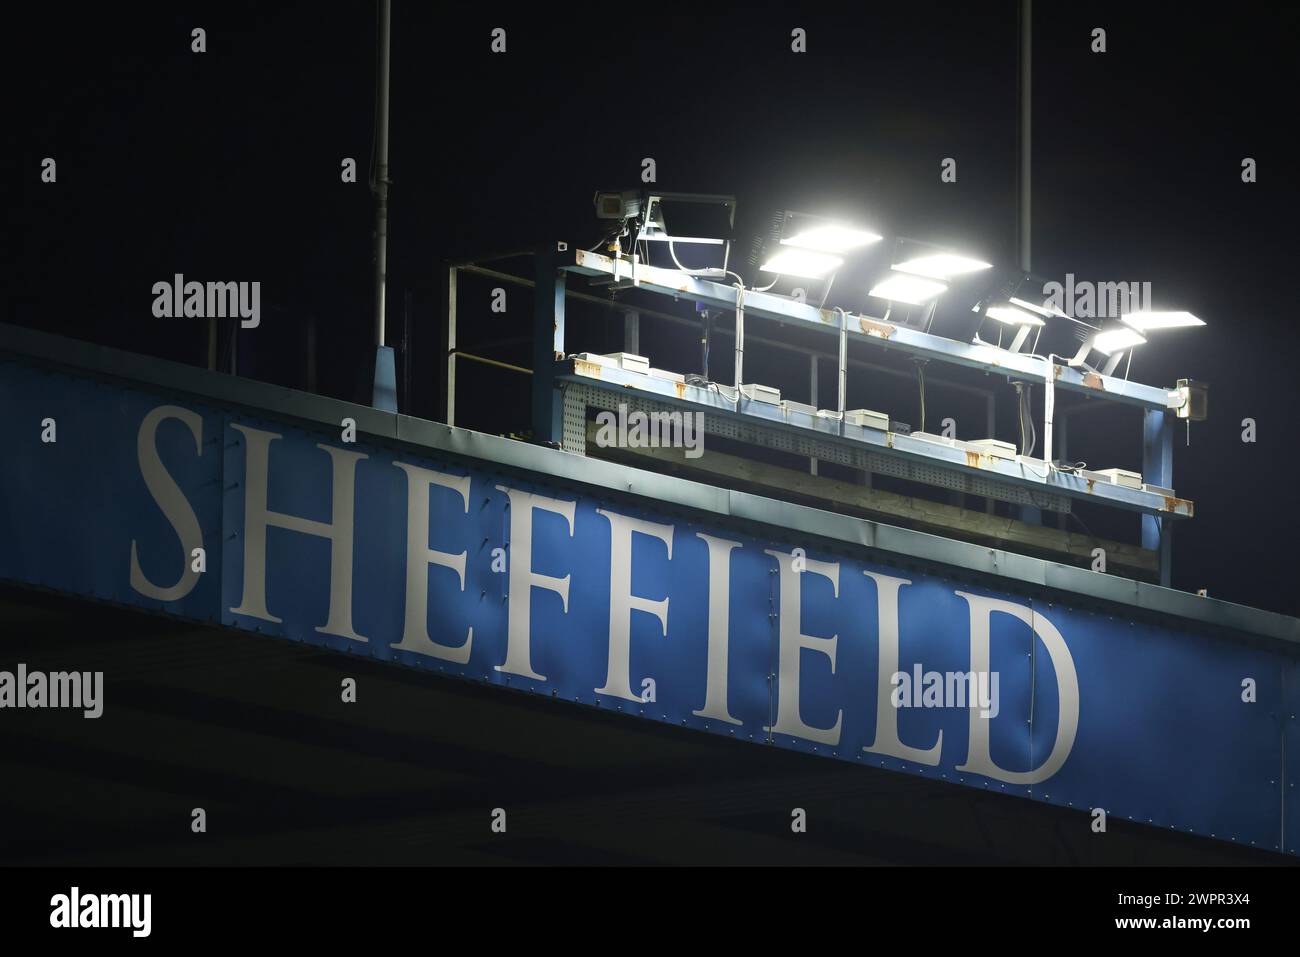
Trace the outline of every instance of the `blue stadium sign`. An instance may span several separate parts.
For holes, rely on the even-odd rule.
[[[1295,720],[1300,683],[1294,646],[1193,621],[828,539],[814,530],[741,522],[662,502],[624,486],[591,485],[481,457],[377,438],[261,409],[7,359],[0,360],[4,461],[0,474],[0,578],[289,639],[719,734],[1045,802],[1293,853],[1283,822],[1300,820],[1292,784],[1300,767]],[[564,452],[535,449],[540,462],[572,459]]]

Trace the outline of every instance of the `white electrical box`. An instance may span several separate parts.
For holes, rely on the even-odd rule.
[[[1143,484],[1141,473],[1117,468],[1097,470],[1097,474],[1114,484],[1133,489],[1142,490]]]
[[[780,390],[769,386],[753,383],[741,383],[740,392],[748,399],[774,405],[781,405],[781,395]]]
[[[790,400],[782,400],[781,405],[784,412],[800,412],[811,416],[817,414],[817,409],[811,405]]]
[[[591,364],[607,367],[617,367],[617,363],[608,357],[603,355],[590,353],[578,353],[573,358],[579,361]]]
[[[845,421],[849,424],[861,427],[885,431],[889,430],[889,418],[887,414],[865,409],[854,409],[845,412]]]
[[[1017,450],[1015,444],[993,439],[981,439],[979,440],[971,440],[967,444],[970,448],[991,456],[1003,459],[1012,460],[1017,459]]]
[[[677,383],[684,383],[685,379],[684,375],[676,372],[654,368],[649,368],[649,376],[663,379]]]
[[[628,353],[617,353],[605,354],[604,358],[611,360],[620,368],[626,371],[644,374],[649,374],[650,368],[648,358]]]

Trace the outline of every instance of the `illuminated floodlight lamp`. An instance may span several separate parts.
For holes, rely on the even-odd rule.
[[[1189,312],[1183,311],[1164,311],[1140,310],[1121,315],[1121,322],[1140,332],[1163,329],[1205,326],[1205,322]]]
[[[1072,366],[1086,366],[1086,360],[1090,352],[1095,351],[1107,357],[1107,361],[1100,371],[1104,375],[1112,375],[1122,359],[1136,346],[1146,343],[1146,337],[1132,328],[1122,326],[1099,332],[1083,342],[1078,353],[1068,364]]]
[[[1008,326],[1033,327],[1040,327],[1046,324],[1043,317],[1018,306],[1009,304],[988,306],[984,315]]]
[[[838,222],[801,214],[789,213],[784,221],[779,242],[783,246],[794,247],[833,254],[846,253],[880,241],[882,236],[870,230],[857,228]]]
[[[893,264],[891,269],[941,280],[948,280],[955,276],[967,274],[991,268],[991,264],[974,258],[947,252],[935,252],[913,257],[901,263]]]
[[[894,272],[871,288],[869,295],[877,298],[914,305],[922,305],[932,300],[947,290],[947,284],[936,279],[902,272]]]
[[[1014,296],[1009,298],[1009,304],[1031,312],[1045,319],[1055,317],[1070,319],[1069,315],[1061,310],[1045,302],[1040,304]]]
[[[787,246],[779,246],[768,255],[759,268],[765,272],[808,278],[819,279],[839,269],[844,260],[838,256],[818,251]]]
[[[1109,356],[1126,351],[1137,345],[1143,344],[1148,340],[1137,331],[1130,329],[1117,328],[1101,332],[1090,339],[1090,348]]]
[[[1027,341],[1031,330],[1040,329],[1045,325],[1045,318],[1026,309],[1007,303],[1000,303],[986,307],[984,315],[1005,326],[1014,327],[1017,331],[1008,349],[1013,352],[1019,352]],[[1001,333],[999,333],[999,347],[1001,344]]]

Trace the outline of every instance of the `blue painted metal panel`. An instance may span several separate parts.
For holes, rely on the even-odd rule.
[[[202,576],[190,595],[166,604],[131,588],[130,573],[133,541],[140,570],[147,579],[160,587],[176,584],[186,556],[141,478],[136,438],[147,412],[171,402],[149,394],[0,361],[0,449],[0,578],[131,604],[196,619],[215,620],[219,599],[219,576]],[[193,507],[205,539],[208,567],[219,567],[222,416],[217,411],[188,406],[202,418],[200,446],[184,423],[171,418],[158,424],[159,458]],[[53,420],[52,442],[43,441],[46,420]]]
[[[1298,815],[1290,782],[1300,765],[1293,722],[1298,682],[1294,648],[1201,629],[1152,610],[1133,620],[1097,603],[1027,582],[1016,592],[992,576],[972,576],[931,561],[888,557],[883,527],[875,551],[803,532],[764,532],[761,526],[475,460],[371,443],[210,404],[0,362],[4,460],[0,473],[0,577],[329,647],[717,733],[1065,805],[1270,848],[1281,846],[1284,808]],[[897,670],[903,675],[965,673],[973,668],[986,621],[989,671],[999,677],[996,714],[979,718],[966,703],[913,701],[893,712],[903,752],[881,753],[881,656],[897,639]],[[156,446],[161,466],[199,522],[209,567],[187,595],[166,603],[142,594],[129,573],[133,541],[146,579],[167,586],[179,579],[185,557],[176,529],[143,477],[141,462]],[[702,534],[736,543],[728,554],[726,708],[737,724],[703,714],[709,687],[712,584],[720,574]],[[512,614],[506,557],[568,584],[567,604],[553,589],[529,588],[531,676],[505,671]],[[334,544],[320,534],[338,513],[336,470],[353,475],[353,520],[335,531],[351,538],[352,575],[331,591]],[[247,575],[248,509],[264,479],[267,508],[284,522],[315,522],[314,533],[272,525],[266,531],[264,574]],[[470,648],[463,663],[423,653],[404,641],[407,603],[423,590],[429,599],[421,630],[446,649]],[[546,497],[574,517],[532,508],[530,553],[510,538],[521,522],[502,487]],[[413,468],[469,484],[429,483],[429,521],[413,525],[407,512]],[[424,561],[407,580],[410,542],[464,560],[464,570]],[[323,630],[350,585],[353,638]],[[252,468],[248,436],[273,432],[264,477]],[[619,612],[616,567],[630,561],[630,590],[642,607]],[[1078,723],[1058,766],[1040,779],[1025,776],[1049,762],[1062,728]],[[268,616],[247,613],[244,578],[264,583]],[[781,712],[798,690],[802,729],[782,725]],[[614,527],[635,519],[628,555],[614,548]],[[734,513],[762,515],[761,499],[736,496]],[[881,583],[899,578],[897,616],[891,616]],[[613,654],[611,636],[627,625],[626,662]],[[600,692],[621,676],[637,700]],[[56,419],[58,442],[42,443],[40,422]],[[665,626],[646,607],[666,600]],[[1256,701],[1242,700],[1245,679],[1254,681]],[[199,445],[179,415],[200,424]],[[156,437],[140,428],[157,418]]]
[[[1281,705],[1277,712],[1280,724],[1283,741],[1279,779],[1281,786],[1281,829],[1285,852],[1300,855],[1300,787],[1296,786],[1300,778],[1300,659],[1286,659],[1283,669],[1283,691]]]
[[[1138,623],[1123,615],[1072,609],[1058,602],[1039,607],[1074,647],[1086,641],[1086,653],[1073,653],[1080,687],[1079,731],[1070,760],[1043,789],[1045,800],[1107,810],[1109,815],[1223,838],[1268,849],[1279,849],[1280,837],[1282,728],[1279,719],[1283,674],[1295,661],[1281,654],[1176,627]],[[1036,699],[1035,750],[1042,753],[1055,730],[1056,687],[1042,661],[1036,661]],[[1246,681],[1253,682],[1254,701],[1247,701]]]

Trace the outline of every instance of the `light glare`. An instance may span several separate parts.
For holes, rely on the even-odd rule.
[[[1091,347],[1097,351],[1109,356],[1146,342],[1145,338],[1133,329],[1117,328],[1097,334],[1091,342]]]
[[[837,256],[815,251],[790,247],[785,247],[776,251],[762,264],[761,269],[766,272],[809,278],[821,278],[839,268],[843,263],[843,259]]]
[[[1158,329],[1201,326],[1205,325],[1204,321],[1189,312],[1183,311],[1162,311],[1140,310],[1122,315],[1121,321],[1135,329],[1142,332]]]
[[[832,223],[813,224],[796,229],[792,235],[781,240],[781,244],[830,253],[842,253],[879,241],[882,237],[875,233]]]
[[[990,318],[1007,325],[1018,326],[1045,326],[1044,319],[1025,310],[1011,305],[995,305],[987,308],[985,314]]]
[[[947,290],[947,284],[937,280],[904,273],[893,273],[871,289],[869,295],[883,299],[915,305],[924,304]]]
[[[954,276],[991,268],[991,264],[973,258],[951,253],[933,253],[912,258],[900,264],[895,264],[891,268],[905,272],[930,277],[936,279],[946,280]]]
[[[1060,310],[1045,303],[1041,304],[1037,304],[1017,297],[1012,297],[1008,300],[1011,304],[1030,311],[1045,318],[1055,317],[1070,318],[1067,314]]]

